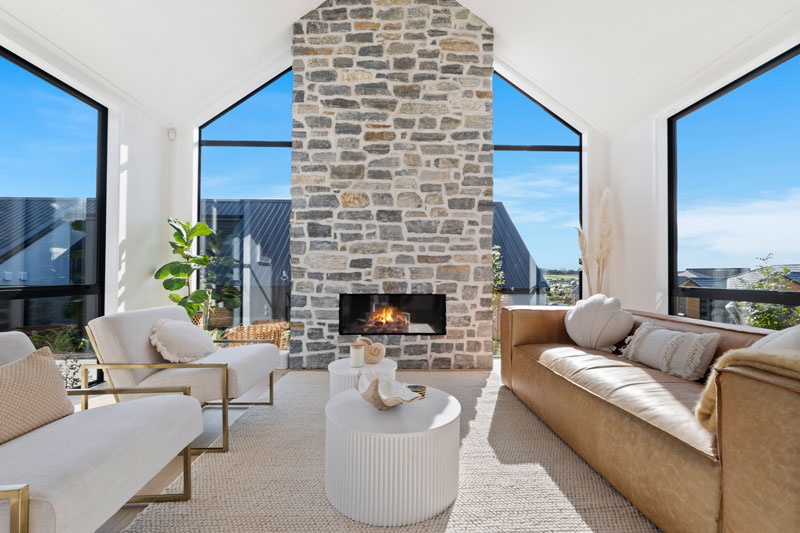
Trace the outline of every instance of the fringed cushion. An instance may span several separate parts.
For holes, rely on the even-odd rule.
[[[150,339],[152,344],[165,360],[176,363],[188,363],[204,357],[214,352],[216,348],[210,336],[203,330],[189,322],[180,320],[160,319],[152,327]]]
[[[706,373],[716,351],[721,335],[717,333],[702,334],[687,332],[672,331],[649,322],[645,322],[628,338],[627,343],[622,352],[623,357],[687,380],[694,381],[701,379]]]

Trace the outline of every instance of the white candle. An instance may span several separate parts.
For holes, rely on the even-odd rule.
[[[350,366],[355,368],[364,367],[364,348],[365,348],[363,344],[350,344]]]

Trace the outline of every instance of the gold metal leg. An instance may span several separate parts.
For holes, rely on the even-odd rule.
[[[183,457],[183,470],[184,474],[183,489],[182,493],[169,494],[147,495],[138,495],[131,498],[127,503],[132,504],[183,501],[187,501],[191,499],[192,490],[191,471],[191,461],[192,449],[188,446],[180,453]]]
[[[26,483],[22,485],[0,485],[0,501],[5,500],[9,500],[10,526],[9,533],[28,533],[29,529],[29,487]]]
[[[213,453],[226,453],[229,449],[229,438],[228,415],[229,408],[228,387],[228,382],[227,367],[225,367],[222,372],[221,386],[222,394],[222,446],[218,447],[196,447],[192,448],[192,454]],[[206,405],[214,405],[210,403]]]
[[[81,389],[88,389],[88,368],[84,367],[81,367]],[[88,410],[89,406],[89,395],[81,395],[81,410],[84,411]]]
[[[217,406],[222,408],[222,424],[223,422],[222,435],[223,443],[221,447],[192,448],[192,452],[196,454],[209,453],[223,453],[227,452],[229,448],[228,443],[229,436],[228,417],[229,409],[232,407],[261,405],[266,406],[274,404],[274,372],[269,373],[269,401],[234,402],[229,399],[225,398],[221,403],[211,402],[206,403],[207,406]],[[227,378],[223,390],[227,391]]]

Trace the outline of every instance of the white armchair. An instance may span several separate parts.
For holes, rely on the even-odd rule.
[[[170,386],[191,387],[191,395],[205,405],[218,401],[222,408],[222,447],[192,448],[193,452],[225,452],[229,449],[228,410],[230,405],[273,405],[273,371],[278,368],[280,357],[278,347],[271,344],[254,344],[224,348],[192,363],[172,363],[164,360],[151,344],[149,339],[153,324],[161,318],[191,322],[184,309],[178,306],[166,306],[106,315],[90,321],[86,329],[100,363],[82,366],[82,381],[86,383],[89,369],[103,369],[113,387],[166,387]],[[240,397],[269,374],[270,401],[243,402],[230,400]],[[118,402],[129,399],[120,397]]]

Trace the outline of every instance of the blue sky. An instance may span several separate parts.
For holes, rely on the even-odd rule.
[[[677,122],[678,160],[678,230],[679,242],[678,267],[753,267],[757,258],[772,253],[774,263],[800,263],[800,122],[800,55],[788,61],[683,118]]]
[[[0,196],[95,197],[96,184],[97,111],[0,56]]]
[[[679,267],[754,266],[755,257],[773,253],[776,262],[800,262],[800,248],[796,233],[800,219],[800,57],[796,57],[678,122]],[[94,195],[96,130],[97,111],[0,57],[0,196],[44,196],[85,197]],[[543,268],[576,268],[578,255],[574,226],[578,223],[578,154],[570,153],[499,152],[495,152],[495,201],[503,201],[536,262]],[[205,147],[202,160],[203,196],[215,198],[289,198],[290,149],[226,148]],[[202,136],[207,139],[289,140],[291,127],[291,75],[281,78],[205,129]],[[494,142],[498,144],[577,144],[577,136],[513,88],[495,76],[495,111]]]

